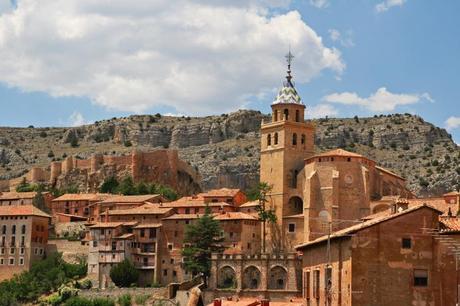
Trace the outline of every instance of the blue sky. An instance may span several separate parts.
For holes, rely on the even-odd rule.
[[[127,5],[120,5],[110,9],[82,4],[78,9],[64,1],[25,1],[30,6],[36,5],[40,9],[30,10],[19,0],[16,8],[7,0],[0,1],[0,38],[0,55],[3,59],[0,65],[0,126],[64,126],[138,113],[151,113],[199,115],[228,112],[243,107],[269,112],[269,106],[284,76],[283,57],[290,43],[294,54],[293,72],[297,87],[307,107],[315,117],[325,115],[341,117],[366,116],[383,113],[408,112],[420,115],[426,120],[449,130],[456,142],[460,143],[460,95],[458,78],[460,46],[460,2],[452,0],[439,3],[434,1],[396,0],[365,1],[283,0],[283,5],[266,4],[275,1],[255,1],[254,6],[236,5],[224,0],[215,5],[203,0],[195,7],[179,11],[172,27],[170,22],[150,24],[162,18],[149,15],[150,3],[141,1],[145,8],[134,11]],[[130,33],[125,24],[109,28],[103,20],[119,21],[120,15],[138,18],[140,24]],[[39,16],[50,16],[62,9],[66,18],[55,17],[53,24]],[[106,19],[84,19],[96,11]],[[257,38],[248,43],[247,33],[256,33]],[[136,59],[152,59],[147,62],[130,62],[134,54]],[[129,44],[121,43],[118,36],[129,37]],[[210,15],[222,16],[215,23]],[[18,33],[17,23],[26,23]],[[193,26],[193,37],[185,34]],[[164,16],[175,7],[164,9]],[[231,22],[218,24],[225,17]],[[263,23],[254,27],[254,21]],[[116,58],[120,54],[129,56]],[[214,24],[211,29],[205,25]],[[232,37],[231,44],[226,39]]]

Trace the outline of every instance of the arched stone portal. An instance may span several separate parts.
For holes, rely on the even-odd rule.
[[[243,282],[242,280],[243,285],[243,289],[259,289],[261,282],[261,273],[259,269],[257,267],[253,266],[249,266],[244,270],[243,275]]]
[[[219,278],[218,285],[217,283],[218,288],[225,289],[236,288],[237,286],[236,272],[235,271],[232,267],[228,266],[225,266],[220,269],[219,274]]]
[[[286,289],[287,283],[287,273],[286,269],[280,266],[275,266],[270,269],[269,276],[268,290],[269,289],[283,290]]]
[[[284,215],[289,216],[289,215],[293,215],[302,214],[303,212],[303,202],[301,198],[297,196],[294,196],[289,199]]]

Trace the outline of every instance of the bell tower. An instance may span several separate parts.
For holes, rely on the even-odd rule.
[[[272,186],[267,205],[274,209],[277,217],[277,225],[269,229],[267,240],[278,244],[277,248],[285,249],[284,233],[288,231],[287,223],[283,220],[287,217],[303,214],[302,188],[298,182],[298,175],[303,168],[305,159],[313,155],[314,151],[314,137],[315,129],[313,125],[304,121],[305,107],[292,82],[291,67],[293,56],[290,51],[286,56],[288,67],[286,80],[271,106],[272,110],[272,117],[271,122],[262,122],[261,129],[260,181],[265,182]],[[274,242],[276,235],[280,242]],[[269,242],[267,248],[270,249]]]

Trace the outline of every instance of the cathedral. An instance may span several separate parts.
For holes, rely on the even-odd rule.
[[[397,195],[406,198],[412,197],[412,193],[405,187],[405,179],[377,165],[374,161],[355,153],[337,149],[319,154],[315,154],[315,126],[303,118],[308,110],[299,95],[292,80],[291,69],[292,53],[287,54],[288,66],[286,80],[271,106],[272,110],[271,122],[263,122],[261,128],[261,144],[260,181],[268,183],[272,188],[268,198],[268,206],[276,212],[277,224],[269,227],[271,250],[292,251],[294,246],[327,234],[329,230],[333,231],[353,225],[355,221],[375,212],[387,209],[388,205],[376,204],[382,197]]]

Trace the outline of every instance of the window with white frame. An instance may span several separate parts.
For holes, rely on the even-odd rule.
[[[24,265],[24,257],[20,257],[19,260],[19,265]]]

